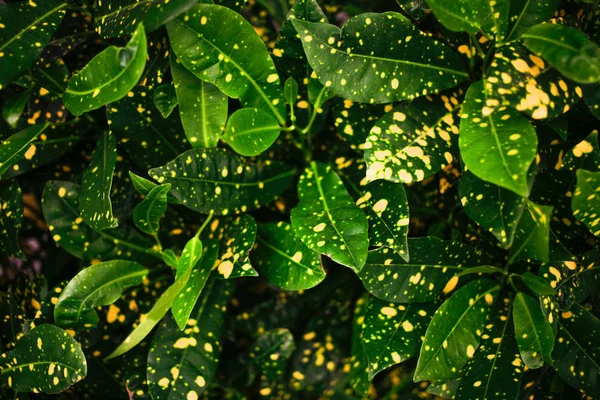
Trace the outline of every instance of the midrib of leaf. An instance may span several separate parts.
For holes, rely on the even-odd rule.
[[[556,41],[552,39],[547,38],[547,37],[538,36],[525,33],[522,36],[522,38],[529,38],[547,42],[558,46],[574,52],[579,52],[579,50],[573,47],[562,42]]]
[[[479,28],[479,26],[474,24],[470,21],[462,16],[462,15],[454,13],[445,8],[443,10],[439,10],[446,14],[452,17],[460,20],[464,22],[468,25],[475,28]],[[481,19],[484,20],[489,17],[489,15],[485,18]],[[494,13],[492,11],[490,14]]]
[[[419,267],[439,269],[465,269],[461,266],[446,265],[426,264],[412,264],[408,263],[404,264],[396,264],[390,263],[392,264],[371,263],[367,263],[367,264],[372,266],[395,267]]]
[[[533,329],[531,330],[533,330],[540,354],[543,358],[542,344],[539,337],[536,327],[530,312],[524,300],[524,297],[519,297],[519,301],[524,305],[523,307],[525,310],[527,316]]]
[[[16,34],[10,39],[2,45],[0,47],[0,51],[3,50],[14,41],[18,39],[21,39],[23,34],[34,26],[40,23],[52,14],[66,7],[68,5],[65,3],[63,3],[48,12],[42,16],[31,23]]]
[[[532,229],[523,242],[519,247],[515,253],[507,260],[507,264],[511,264],[514,260],[523,250],[527,245],[531,239],[534,233],[534,229]],[[537,222],[533,216],[528,206],[527,205],[527,210],[532,218],[536,225],[537,227]]]
[[[38,68],[38,71],[43,75],[53,84],[60,90],[58,91],[63,91],[64,89],[55,79],[44,70],[44,68]]]
[[[254,182],[243,182],[223,181],[219,181],[206,179],[196,178],[192,178],[180,176],[172,177],[168,178],[171,180],[178,180],[195,181],[203,183],[208,183],[218,185],[224,185],[246,187],[258,186],[261,183],[268,183],[282,178],[291,175],[295,173],[294,169],[289,171],[263,180]]]
[[[257,235],[257,241],[258,241],[272,250],[296,264],[307,270],[314,271],[310,267],[306,266],[305,265],[295,261],[292,257],[289,257],[289,255],[280,250],[266,241],[259,236],[261,235]]]
[[[427,133],[434,131],[435,128],[440,126],[446,116],[450,114],[453,114],[462,107],[462,103],[460,103],[450,111],[446,113],[440,118],[428,129],[423,130],[422,133],[418,134],[416,138],[411,142],[405,145],[400,151],[404,153],[406,147],[410,147],[416,143],[418,144],[418,141],[428,136]]]
[[[202,129],[202,133],[204,140],[204,146],[208,146],[208,139],[209,141],[207,134],[208,129],[208,125],[206,113],[206,109],[205,86],[205,82],[201,80],[200,84],[201,98],[202,99],[201,104],[201,117]],[[184,68],[186,67],[182,65],[183,69]]]
[[[264,131],[273,130],[280,130],[280,126],[268,126],[266,127],[253,128],[246,130],[240,131],[239,130],[237,134],[233,135],[230,136],[234,137],[239,137],[237,136],[247,135],[251,133]]]
[[[506,318],[500,341],[497,346],[495,354],[489,374],[488,374],[485,388],[483,396],[483,400],[484,399],[488,398],[487,395],[492,376],[495,371],[495,364],[498,358],[498,353],[499,355],[501,345],[505,338],[506,333],[509,323],[511,319],[508,317],[511,313],[512,305],[510,305],[508,309],[506,314]]]
[[[101,185],[103,189],[101,192],[101,199],[103,206],[104,210],[108,210],[110,213],[108,219],[107,217],[108,222],[112,225],[114,221],[112,214],[112,205],[110,201],[110,186],[112,186],[112,174],[110,174],[110,184],[107,191],[106,185],[107,167],[107,160],[108,156],[107,152],[108,148],[108,141],[110,133],[102,136],[103,146],[102,171],[102,176]],[[108,203],[107,200],[107,192],[108,194]]]
[[[599,371],[600,369],[600,365],[598,365],[594,359],[587,352],[571,334],[567,328],[561,323],[560,318],[558,322],[558,323],[566,334],[571,338],[573,343],[575,343],[580,350],[586,357],[589,360],[594,364]]]
[[[21,152],[27,147],[31,145],[39,136],[50,124],[48,122],[44,124],[44,125],[37,133],[22,146],[16,151],[11,154],[4,163],[0,164],[0,169],[5,167],[4,166],[8,164],[10,168],[10,162]]]
[[[512,35],[519,24],[531,2],[531,0],[526,0],[526,3],[514,24],[511,30],[506,36],[507,40],[510,40]]]
[[[21,370],[26,367],[38,365],[53,364],[63,367],[76,372],[77,375],[79,375],[78,370],[66,364],[60,363],[61,362],[47,361],[35,361],[37,362],[32,362],[21,364],[17,364],[13,366],[2,368],[2,374],[4,374],[13,370],[17,369]]]

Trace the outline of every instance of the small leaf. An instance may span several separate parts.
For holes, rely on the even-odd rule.
[[[143,232],[149,235],[156,235],[158,232],[160,224],[160,220],[166,211],[167,209],[167,194],[170,189],[170,184],[163,185],[159,185],[151,190],[143,201],[135,207],[132,215],[135,225]]]
[[[538,205],[530,201],[526,201],[526,207],[520,219],[516,229],[513,245],[511,246],[509,258],[509,263],[521,259],[545,262],[549,261],[549,245],[550,223],[552,212],[552,207]]]
[[[153,101],[155,106],[159,111],[164,118],[168,118],[174,109],[178,104],[177,96],[175,91],[175,87],[173,83],[159,85],[155,88],[153,96]]]
[[[16,129],[19,120],[22,114],[31,94],[31,90],[28,90],[17,94],[5,101],[2,111],[2,115],[11,128]]]
[[[554,344],[554,336],[552,328],[542,313],[539,302],[535,299],[523,293],[518,293],[514,299],[513,317],[515,329],[515,336],[523,362],[528,368],[533,369],[542,367],[545,360],[548,364],[552,364],[552,360],[551,355]]]
[[[161,253],[163,261],[169,266],[170,266],[176,270],[179,263],[179,257],[170,249],[166,249]]]
[[[54,317],[56,324],[66,328],[85,328],[96,325],[98,321],[96,310],[99,306],[106,306],[111,304],[121,297],[125,289],[142,283],[148,273],[147,269],[132,261],[112,260],[87,267],[77,274],[62,291],[54,309]]]
[[[151,191],[155,188],[160,186],[149,180],[137,175],[129,170],[129,175],[133,185],[136,191],[144,196],[148,196]],[[169,204],[179,204],[178,200],[169,192],[167,194],[167,200]]]
[[[178,264],[177,269],[177,273],[180,277],[182,275],[190,269],[191,269],[199,262],[202,257],[203,251],[203,246],[201,241],[195,236],[188,240],[182,252]]]
[[[284,97],[286,104],[291,105],[295,104],[298,97],[298,93],[299,89],[298,84],[293,77],[289,77],[286,81],[284,85]]]
[[[280,134],[281,129],[278,123],[270,114],[255,108],[243,108],[233,113],[229,118],[223,139],[231,148],[239,154],[245,156],[255,156],[265,151],[273,144]]]
[[[557,293],[546,280],[528,271],[527,271],[522,275],[523,283],[537,295],[553,295]]]
[[[366,294],[357,299],[354,310],[354,316],[352,322],[352,333],[351,356],[348,362],[349,367],[348,378],[351,387],[359,394],[363,396],[367,396],[371,382],[368,372],[368,356],[362,341],[363,322],[366,315],[368,304],[372,298]]]
[[[31,159],[36,151],[36,147],[31,145],[50,125],[48,122],[43,124],[38,124],[24,129],[16,134],[13,135],[0,144],[0,177],[2,176],[23,157]]]
[[[532,26],[550,19],[554,14],[559,2],[558,0],[526,0],[524,1],[510,1],[509,22],[510,27],[507,36],[507,41],[516,40],[520,38],[523,32],[524,32]]]
[[[23,208],[22,193],[19,184],[15,179],[10,182],[0,182],[0,254],[12,257],[16,257],[24,259],[25,257],[20,248],[19,241],[19,232],[23,215]]]
[[[142,75],[145,66],[147,53],[147,42],[143,25],[139,24],[127,46],[122,48],[111,46],[104,50],[93,58],[88,64],[71,78],[63,97],[64,104],[73,114],[77,116],[123,98],[136,84]]]
[[[577,170],[577,184],[573,195],[572,204],[573,216],[585,224],[593,235],[600,237],[600,172],[590,172],[583,170]]]

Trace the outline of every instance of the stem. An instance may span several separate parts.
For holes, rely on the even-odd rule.
[[[202,225],[198,230],[195,236],[197,238],[199,238],[200,235],[204,229],[208,224],[212,218],[214,214],[214,210],[211,210],[208,215],[206,219]]]
[[[471,34],[471,38],[476,49],[477,49],[477,53],[479,54],[482,59],[485,58],[486,54],[483,51],[477,39],[477,38],[472,35]]]
[[[152,236],[153,236],[156,242],[158,247],[158,251],[161,252],[163,251],[162,245],[159,238],[157,234],[153,234]]]

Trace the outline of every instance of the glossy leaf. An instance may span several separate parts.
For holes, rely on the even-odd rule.
[[[22,115],[25,107],[32,91],[27,90],[27,91],[17,94],[13,97],[7,100],[4,105],[2,111],[2,115],[4,119],[8,124],[11,128],[16,129],[18,122]]]
[[[376,122],[383,116],[385,112],[392,109],[391,105],[368,104],[364,104],[348,100],[344,100],[337,98],[332,101],[332,116],[339,135],[350,144],[351,148],[360,150],[364,150],[368,135]]]
[[[548,364],[552,364],[551,354],[554,343],[554,336],[552,328],[544,316],[541,309],[539,302],[535,299],[523,293],[518,293],[513,300],[513,317],[515,329],[515,336],[523,362],[528,368],[533,369],[542,367],[545,360]]]
[[[159,85],[155,88],[153,96],[153,101],[155,106],[159,111],[164,118],[168,118],[171,114],[174,109],[178,104],[177,96],[175,91],[175,87],[173,83]]]
[[[150,175],[160,183],[172,183],[171,193],[185,206],[199,212],[206,213],[213,211],[218,215],[234,214],[255,209],[273,200],[284,191],[291,182],[296,171],[276,162],[263,165],[257,165],[246,163],[236,155],[224,149],[216,148],[214,149],[195,149],[184,153],[163,167],[155,168],[149,171]]]
[[[23,215],[23,205],[21,189],[17,181],[13,181],[0,183],[0,253],[7,256],[12,257],[24,258],[25,257],[20,248],[19,241],[19,232]]]
[[[54,309],[54,319],[57,325],[67,328],[84,328],[95,326],[99,320],[96,310],[99,306],[107,306],[118,300],[127,288],[141,284],[148,273],[147,269],[135,262],[120,260],[112,260],[87,267],[77,274],[62,291]]]
[[[139,24],[126,47],[120,47],[110,46],[95,57],[82,69],[71,78],[63,97],[64,104],[73,114],[77,116],[123,98],[136,84],[140,78],[145,68],[147,52],[147,41],[143,25]]]
[[[290,76],[286,81],[284,85],[284,97],[287,105],[294,105],[297,99],[299,89],[298,84],[294,78]]]
[[[365,264],[369,242],[368,237],[368,223],[365,215],[354,203],[345,188],[339,176],[326,164],[311,162],[300,179],[298,186],[298,193],[300,201],[297,207],[292,210],[291,217],[292,228],[301,241],[313,251],[324,254],[339,263],[359,272]]]
[[[368,372],[369,368],[368,363],[368,356],[362,341],[362,333],[366,314],[369,302],[372,298],[366,294],[357,299],[354,310],[354,316],[352,320],[352,333],[351,356],[348,362],[349,368],[348,377],[350,385],[355,391],[362,396],[366,396],[369,390],[371,383]]]
[[[244,108],[233,113],[229,118],[223,139],[231,148],[239,154],[245,156],[255,156],[265,151],[273,144],[280,134],[281,129],[277,121],[269,114],[258,109]]]
[[[137,175],[130,171],[129,170],[129,175],[132,183],[136,191],[144,196],[148,196],[151,191],[156,188],[160,186],[153,182],[149,180]],[[178,204],[178,200],[169,192],[167,194],[167,202],[170,204]]]
[[[507,19],[507,14],[509,3],[507,0],[492,2],[485,0],[461,0],[448,2],[443,0],[428,0],[427,3],[438,20],[447,28],[452,31],[459,32],[468,32],[474,34],[478,32],[482,27],[486,19],[491,18],[496,20],[496,26],[492,26],[491,33],[503,35],[503,32],[498,32],[498,25],[500,25],[502,18]]]
[[[562,167],[568,170],[574,170],[581,169],[592,172],[600,172],[600,147],[598,139],[598,132],[594,131],[585,139],[576,144],[575,147],[564,155]]]
[[[585,224],[593,235],[600,237],[600,172],[591,172],[583,170],[577,170],[577,183],[573,195],[572,204],[573,216]]]
[[[528,271],[526,271],[522,276],[523,282],[528,288],[532,290],[535,294],[547,296],[556,294],[556,292],[546,280]]]
[[[262,276],[266,277],[271,283],[285,290],[301,290],[308,289],[317,285],[324,279],[326,274],[321,265],[321,256],[312,251],[297,237],[289,224],[282,222],[259,225],[256,242],[251,255],[252,262]]]
[[[31,159],[34,155],[36,151],[36,147],[32,145],[35,141],[50,125],[48,122],[43,124],[38,124],[24,129],[18,133],[11,136],[0,144],[0,176],[2,176],[22,158],[26,158]]]
[[[194,236],[187,242],[181,254],[178,264],[177,268],[177,272],[180,276],[191,269],[199,262],[202,257],[203,251],[203,245],[201,241],[198,237]]]
[[[548,261],[549,257],[549,247],[550,223],[552,212],[552,207],[539,205],[527,200],[525,209],[522,214],[516,229],[513,245],[510,250],[509,263],[513,262],[520,259],[533,260],[544,262]]]
[[[170,189],[170,184],[164,184],[156,187],[151,190],[143,201],[135,207],[132,214],[135,225],[143,232],[150,235],[155,235],[158,233],[160,225],[160,220],[166,211],[167,209],[167,194]]]
[[[507,35],[507,41],[519,39],[523,33],[532,26],[550,19],[553,15],[558,6],[558,0],[543,0],[539,1],[535,0],[527,0],[523,1],[510,1],[509,21],[510,21],[509,31]]]

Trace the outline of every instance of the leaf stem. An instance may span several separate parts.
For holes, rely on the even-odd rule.
[[[161,252],[161,254],[163,249],[162,247],[162,243],[161,245],[160,239],[157,234],[154,234],[152,235],[156,242],[158,247],[158,252]]]
[[[208,224],[212,218],[214,214],[214,210],[211,210],[208,215],[206,219],[202,225],[198,230],[195,235],[196,238],[199,238],[200,235],[204,229]]]

